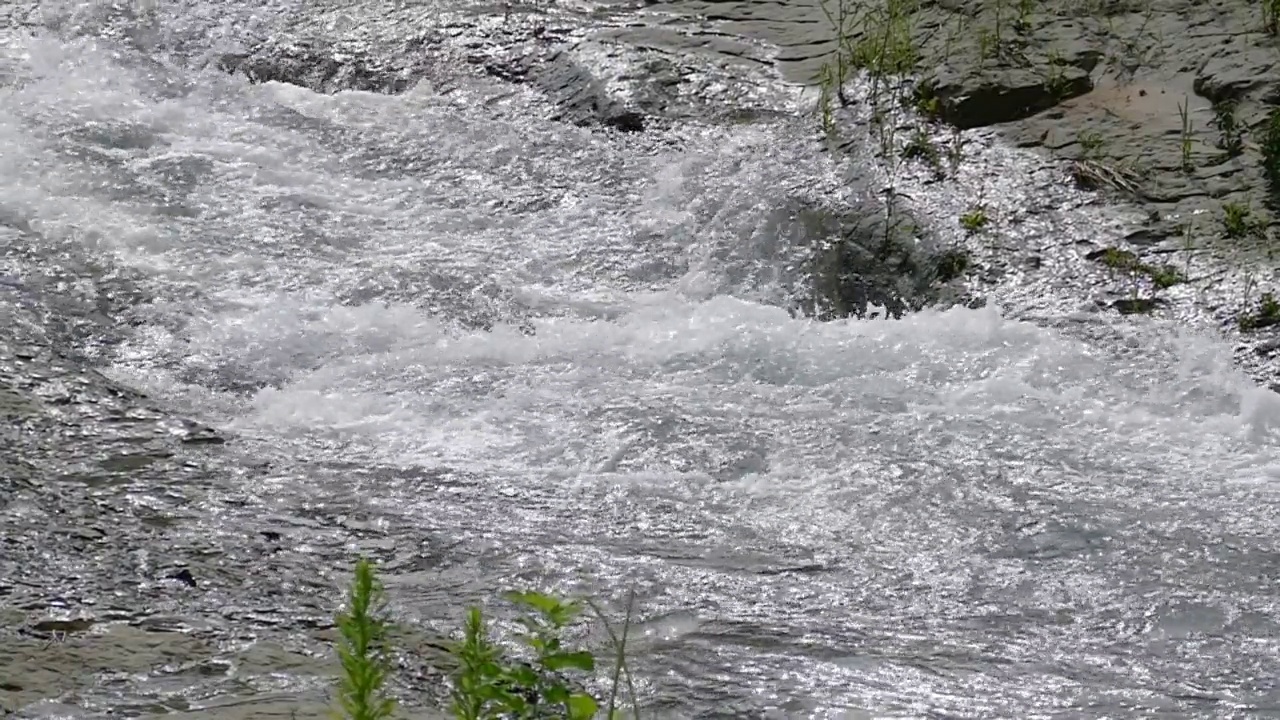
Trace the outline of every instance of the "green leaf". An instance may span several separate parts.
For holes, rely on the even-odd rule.
[[[504,594],[504,598],[515,604],[530,608],[544,614],[549,614],[561,606],[560,600],[550,595],[533,591],[511,591]]]
[[[591,652],[585,651],[565,652],[548,655],[541,659],[543,666],[552,671],[558,671],[566,669],[574,669],[586,672],[593,672],[595,668],[595,659]]]
[[[543,696],[548,703],[555,704],[566,704],[570,698],[570,694],[567,688],[562,685],[555,685],[544,690]]]
[[[589,720],[594,717],[598,709],[598,704],[591,696],[584,694],[574,694],[568,698],[566,702],[567,716],[568,720]]]

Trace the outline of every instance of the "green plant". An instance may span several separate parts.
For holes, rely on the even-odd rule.
[[[338,692],[339,703],[347,720],[380,720],[391,717],[395,707],[394,702],[385,695],[383,687],[389,673],[389,663],[386,642],[387,625],[383,615],[384,605],[382,585],[375,577],[372,563],[361,557],[357,562],[349,593],[347,610],[338,616],[337,623],[341,638],[337,653],[343,670]]]
[[[1034,4],[1035,0],[1018,0],[1018,16],[1015,25],[1016,29],[1020,32],[1028,32],[1030,29],[1030,16],[1034,9]]]
[[[1275,107],[1268,114],[1260,144],[1263,169],[1264,176],[1268,184],[1268,193],[1273,205],[1277,205],[1276,200],[1280,198],[1280,107]]]
[[[933,258],[933,268],[937,282],[946,283],[963,276],[971,266],[973,260],[968,250],[962,247],[954,247],[943,251]]]
[[[1082,148],[1085,157],[1092,157],[1097,155],[1105,145],[1104,137],[1097,131],[1089,131],[1081,130],[1078,135],[1078,140]]]
[[[1236,239],[1261,235],[1266,226],[1264,222],[1252,216],[1252,210],[1248,205],[1234,201],[1230,201],[1223,204],[1222,226],[1224,234],[1227,238]]]
[[[1145,277],[1155,289],[1166,289],[1186,281],[1186,274],[1178,268],[1168,264],[1154,265],[1142,262],[1136,254],[1130,251],[1114,247],[1109,247],[1095,255],[1089,255],[1113,272],[1121,272],[1136,280]],[[1134,292],[1136,297],[1137,285],[1135,281]]]
[[[1055,98],[1061,99],[1066,95],[1069,85],[1066,75],[1065,66],[1066,64],[1058,50],[1052,48],[1048,54],[1048,60],[1044,82],[1045,89]]]
[[[980,60],[994,59],[997,55],[999,44],[998,36],[994,34],[987,28],[983,27],[978,30],[977,36]]]
[[[1219,132],[1217,146],[1225,152],[1228,157],[1238,157],[1243,151],[1243,135],[1244,129],[1236,114],[1237,109],[1236,101],[1227,99],[1214,104],[1214,126]]]
[[[604,709],[606,718],[618,718],[617,701],[618,687],[624,673],[630,687],[630,677],[625,665],[625,643],[630,620],[630,606],[621,638],[614,633],[597,606],[589,605],[607,629],[616,650],[610,694],[604,708],[596,697],[584,690],[582,680],[596,670],[596,658],[589,650],[569,648],[565,640],[566,630],[581,618],[584,603],[564,600],[538,592],[510,592],[503,596],[521,611],[517,620],[524,631],[517,636],[523,647],[525,659],[512,658],[492,640],[481,611],[477,607],[469,610],[464,626],[463,638],[454,651],[459,666],[454,678],[452,711],[458,720],[588,720]],[[635,695],[631,686],[633,707]]]
[[[1263,292],[1255,308],[1241,315],[1238,321],[1239,326],[1242,331],[1248,331],[1280,324],[1280,303],[1271,292]]]
[[[1180,147],[1181,157],[1180,167],[1183,172],[1188,174],[1194,171],[1194,166],[1192,161],[1193,137],[1193,130],[1189,110],[1189,98],[1184,95],[1184,100],[1179,103],[1178,107],[1181,123]]]
[[[819,72],[820,93],[819,106],[821,127],[825,135],[829,137],[833,135],[835,128],[832,100],[832,96],[839,92],[835,77],[837,71],[830,65],[824,65]]]
[[[989,224],[990,219],[983,205],[977,204],[972,207],[961,215],[959,220],[962,227],[970,234],[978,232]]]
[[[902,158],[908,160],[916,159],[923,161],[937,172],[941,172],[942,166],[940,152],[923,127],[917,127],[912,136],[902,150]]]
[[[1266,33],[1275,36],[1280,35],[1280,0],[1261,0],[1263,23],[1263,28]]]
[[[950,171],[953,176],[957,174],[964,158],[963,135],[963,131],[957,127],[952,127],[951,132],[951,138],[947,148],[947,158]]]

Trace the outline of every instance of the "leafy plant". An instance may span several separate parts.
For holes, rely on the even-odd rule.
[[[1175,266],[1168,264],[1155,265],[1144,263],[1134,252],[1114,247],[1108,247],[1096,255],[1089,255],[1111,271],[1122,272],[1135,279],[1145,277],[1155,289],[1166,289],[1186,281],[1186,274]]]
[[[337,625],[341,635],[338,653],[342,671],[337,698],[347,720],[380,720],[391,717],[395,708],[394,701],[385,695],[383,687],[389,673],[390,664],[386,644],[387,624],[383,616],[384,605],[382,584],[375,578],[372,562],[360,557],[356,565],[353,579],[349,590],[348,609],[337,617]]]
[[[1280,303],[1271,292],[1263,292],[1260,297],[1256,307],[1251,311],[1241,315],[1238,321],[1239,326],[1242,331],[1249,331],[1280,324]]]
[[[1048,58],[1047,73],[1044,80],[1045,89],[1055,98],[1061,99],[1067,94],[1069,83],[1066,76],[1065,62],[1058,50],[1054,49],[1049,51]]]
[[[915,159],[923,161],[937,173],[942,173],[941,154],[923,127],[918,127],[902,150],[903,159],[910,160]]]
[[[1079,131],[1078,140],[1083,150],[1085,157],[1092,157],[1097,155],[1105,145],[1105,140],[1098,131]]]
[[[1222,223],[1224,234],[1227,238],[1236,239],[1261,235],[1265,227],[1262,221],[1253,217],[1251,208],[1247,205],[1235,201],[1231,201],[1223,204]]]
[[[1261,0],[1263,23],[1263,28],[1266,33],[1275,36],[1280,35],[1280,0]]]
[[[518,620],[524,631],[518,635],[527,659],[514,659],[492,640],[481,611],[477,607],[469,610],[464,626],[463,639],[453,650],[459,666],[454,679],[452,710],[458,720],[590,720],[602,710],[600,701],[584,689],[582,681],[596,671],[596,658],[591,651],[569,647],[564,638],[566,630],[580,619],[584,608],[582,603],[563,600],[547,594],[526,591],[506,593],[503,597],[520,609]],[[616,635],[593,603],[592,608],[608,631],[616,650],[611,689],[604,709],[606,718],[615,718],[619,683],[624,673],[631,682],[625,666],[625,642],[630,620],[630,608],[621,638]]]
[[[960,216],[960,224],[970,234],[978,232],[989,224],[990,220],[983,205],[979,204],[974,206]]]
[[[1216,145],[1225,152],[1228,157],[1238,157],[1243,151],[1243,137],[1244,129],[1236,114],[1237,106],[1235,100],[1223,100],[1213,105],[1215,114],[1214,125],[1220,134]]]
[[[1280,198],[1280,106],[1269,111],[1260,144],[1264,177],[1268,184],[1269,195],[1272,199],[1272,204],[1279,204],[1274,201]]]
[[[1018,16],[1015,25],[1016,29],[1020,32],[1026,32],[1030,30],[1030,16],[1034,9],[1035,0],[1018,0]]]

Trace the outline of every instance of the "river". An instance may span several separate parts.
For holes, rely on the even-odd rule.
[[[320,93],[281,83],[253,84],[195,60],[236,28],[209,4],[189,3],[154,12],[149,27],[182,35],[181,45],[112,35],[119,23],[8,32],[0,48],[0,222],[8,228],[0,302],[48,317],[65,311],[50,299],[91,279],[70,277],[35,294],[31,279],[69,255],[132,289],[60,341],[84,363],[231,438],[221,463],[252,469],[215,475],[159,544],[217,540],[229,574],[256,532],[285,537],[272,567],[292,578],[270,602],[282,607],[342,582],[354,549],[380,559],[396,613],[446,633],[466,605],[516,585],[594,594],[612,605],[636,588],[642,631],[633,660],[647,711],[669,717],[1280,717],[1280,626],[1273,573],[1280,571],[1274,397],[1235,368],[1228,343],[1154,319],[1050,310],[1027,322],[1001,304],[819,322],[792,311],[811,237],[785,217],[794,198],[840,198],[847,170],[821,150],[805,117],[745,123],[681,123],[628,134],[551,120],[534,90],[472,75],[398,94]],[[109,698],[126,704],[186,694],[185,711],[219,698],[312,686],[282,668],[230,664],[218,671],[242,682],[207,692],[208,677],[160,684],[158,664],[73,696],[16,707],[17,717],[110,717]],[[253,584],[214,580],[185,621],[247,600]],[[242,613],[218,626],[243,640],[256,622]],[[777,80],[779,104],[796,93]],[[257,12],[232,4],[240,22]]]

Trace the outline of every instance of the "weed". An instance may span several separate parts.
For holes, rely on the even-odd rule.
[[[1236,239],[1254,236],[1259,236],[1265,231],[1265,222],[1252,216],[1252,210],[1248,205],[1234,201],[1230,201],[1223,204],[1222,226],[1224,234],[1227,238]]]
[[[1263,28],[1266,33],[1275,36],[1280,35],[1280,0],[1261,0],[1263,23]]]
[[[1087,256],[1097,261],[1112,271],[1124,273],[1136,280],[1144,276],[1157,290],[1163,290],[1186,281],[1186,274],[1178,268],[1170,264],[1153,265],[1142,262],[1134,252],[1114,247],[1109,247],[1098,253]],[[1137,286],[1135,282],[1133,294],[1137,295]]]
[[[1044,84],[1046,90],[1056,99],[1062,99],[1066,94],[1069,86],[1065,70],[1065,63],[1059,52],[1055,49],[1048,52],[1048,62]]]
[[[1269,112],[1260,144],[1264,176],[1267,180],[1269,193],[1273,205],[1279,204],[1274,201],[1280,198],[1280,107],[1276,107]]]
[[[1029,32],[1031,27],[1030,16],[1034,9],[1034,4],[1035,0],[1018,0],[1018,16],[1014,28],[1020,32]]]
[[[521,611],[517,621],[524,630],[517,636],[523,647],[522,659],[513,658],[492,639],[481,610],[471,607],[464,621],[462,640],[452,647],[457,668],[453,676],[451,715],[458,720],[593,720],[602,710],[605,720],[619,720],[618,689],[625,678],[636,720],[640,720],[634,686],[624,659],[634,603],[634,591],[629,596],[625,621],[620,635],[615,632],[598,606],[590,601],[568,601],[538,592],[509,592],[503,596]],[[383,590],[370,561],[360,558],[351,584],[347,611],[336,618],[342,639],[337,649],[343,672],[339,688],[340,720],[385,720],[391,717],[396,707],[382,690],[390,672]],[[596,670],[596,657],[591,651],[569,647],[564,638],[567,629],[581,618],[585,606],[590,607],[614,644],[610,691],[604,706],[598,698],[583,690],[584,680]]]
[[[1133,252],[1113,247],[1107,247],[1099,258],[1100,263],[1112,270],[1129,273],[1134,272],[1141,266],[1141,262]]]
[[[941,172],[942,165],[941,160],[941,154],[923,127],[918,127],[902,150],[902,156],[906,161],[915,159],[923,161],[937,172]]]
[[[959,221],[961,225],[968,233],[972,234],[981,230],[989,224],[990,219],[983,205],[977,204],[972,207],[961,215]]]
[[[1230,158],[1239,156],[1243,151],[1243,128],[1236,115],[1237,106],[1235,100],[1223,100],[1214,104],[1214,126],[1219,132],[1219,137],[1216,144]]]
[[[394,702],[384,694],[383,686],[389,673],[390,663],[388,659],[386,643],[387,624],[383,615],[384,604],[381,584],[374,576],[373,564],[361,557],[357,562],[349,593],[347,611],[338,616],[337,623],[341,636],[338,655],[343,670],[338,692],[339,703],[347,720],[380,720],[390,717],[394,711]]]
[[[840,91],[836,85],[836,75],[838,71],[830,65],[824,65],[819,72],[820,90],[819,106],[821,126],[824,133],[829,138],[833,135],[835,128],[834,116],[832,104],[832,96]]]
[[[588,651],[566,648],[563,636],[566,629],[580,617],[583,608],[580,604],[533,592],[511,592],[504,597],[521,609],[518,621],[525,630],[519,637],[531,657],[528,661],[511,660],[490,638],[482,613],[477,607],[469,610],[464,626],[464,638],[454,651],[459,663],[453,695],[453,714],[460,720],[485,720],[508,717],[532,720],[539,718],[564,718],[568,720],[587,720],[595,718],[600,702],[569,679],[565,672],[594,673],[596,657]]]
[[[1189,109],[1189,98],[1184,95],[1184,100],[1178,106],[1181,123],[1180,147],[1181,155],[1181,169],[1184,173],[1191,174],[1195,169],[1192,161],[1193,131]]]
[[[941,98],[937,95],[934,86],[928,83],[921,83],[915,89],[915,109],[921,116],[933,121],[941,119],[943,112],[943,106]]]
[[[1140,269],[1150,278],[1154,286],[1158,289],[1165,289],[1187,281],[1186,273],[1175,266],[1168,264],[1154,266],[1143,264]]]
[[[1238,325],[1242,331],[1254,330],[1280,324],[1280,303],[1271,292],[1263,292],[1260,297],[1256,307],[1252,311],[1242,314],[1238,320]]]
[[[999,37],[986,27],[979,28],[977,36],[980,60],[994,59],[997,55],[999,44]]]
[[[1078,140],[1082,148],[1085,157],[1093,157],[1099,154],[1105,143],[1104,139],[1100,133],[1096,131],[1087,131],[1081,130],[1078,136]]]
[[[972,263],[972,259],[968,251],[961,247],[948,249],[938,254],[934,259],[934,270],[937,282],[946,283],[963,276],[968,270]]]
[[[952,127],[951,132],[951,139],[947,149],[947,158],[950,171],[953,176],[957,174],[964,158],[963,137],[963,133],[961,129],[957,127]]]

